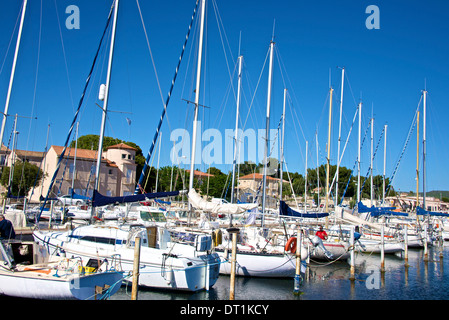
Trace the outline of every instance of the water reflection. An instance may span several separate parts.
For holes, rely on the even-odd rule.
[[[323,263],[315,263],[310,265],[302,278],[301,295],[293,295],[294,279],[277,279],[236,277],[235,288],[235,300],[324,300],[328,299],[337,300],[407,300],[421,299],[425,300],[446,299],[449,288],[449,277],[444,274],[445,264],[449,263],[449,249],[445,246],[441,256],[439,246],[428,248],[428,262],[424,261],[424,252],[420,249],[408,249],[408,267],[402,255],[385,255],[385,272],[380,272],[381,261],[380,255],[357,254],[355,258],[355,281],[350,280],[350,266],[347,262]],[[229,276],[220,276],[217,282],[211,290],[194,293],[178,293],[139,289],[139,300],[228,300],[230,280]],[[130,299],[131,286],[124,287],[111,299]]]

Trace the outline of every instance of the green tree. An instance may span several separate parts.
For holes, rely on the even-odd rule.
[[[42,179],[43,173],[41,169],[35,165],[28,162],[17,161],[14,166],[13,175],[10,188],[11,194],[15,196],[26,196],[34,185],[38,186]],[[6,188],[8,188],[9,177],[10,173],[10,167],[4,167],[0,180],[0,184]]]

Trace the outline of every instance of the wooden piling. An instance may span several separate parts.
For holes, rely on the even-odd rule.
[[[235,297],[235,281],[236,265],[237,245],[237,238],[239,230],[238,228],[228,228],[227,230],[229,234],[232,234],[232,247],[231,264],[230,285],[230,295],[229,299],[234,301]]]
[[[350,253],[350,280],[353,281],[355,280],[355,249],[354,230],[354,226],[351,226],[350,231],[350,248],[351,252]]]
[[[424,261],[427,262],[428,262],[428,253],[427,236],[427,224],[424,224],[424,240],[423,238],[424,244]]]
[[[302,230],[298,227],[297,237],[296,250],[296,269],[294,281],[294,288],[293,293],[295,294],[299,294],[300,292],[300,280],[301,274],[300,276],[301,268],[301,260],[302,240]]]
[[[385,272],[385,260],[384,243],[384,224],[382,224],[381,231],[381,270],[379,271],[384,272]]]
[[[443,257],[443,247],[444,243],[443,236],[443,225],[442,220],[439,225],[439,246],[440,250],[439,251],[439,257],[442,261]]]
[[[409,266],[408,261],[408,226],[406,225],[404,225],[404,249],[405,259],[404,257],[405,263],[405,267],[407,267]]]
[[[137,300],[138,292],[138,283],[139,275],[140,257],[141,241],[140,237],[136,237],[135,240],[134,260],[133,267],[133,275],[132,288],[132,292],[131,299],[133,300]]]

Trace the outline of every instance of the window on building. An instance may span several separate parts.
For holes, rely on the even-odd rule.
[[[122,159],[126,159],[126,154],[122,154]]]

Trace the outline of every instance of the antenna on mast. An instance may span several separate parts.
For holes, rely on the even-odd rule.
[[[275,18],[273,23],[272,38],[273,43],[274,41],[275,27]]]

